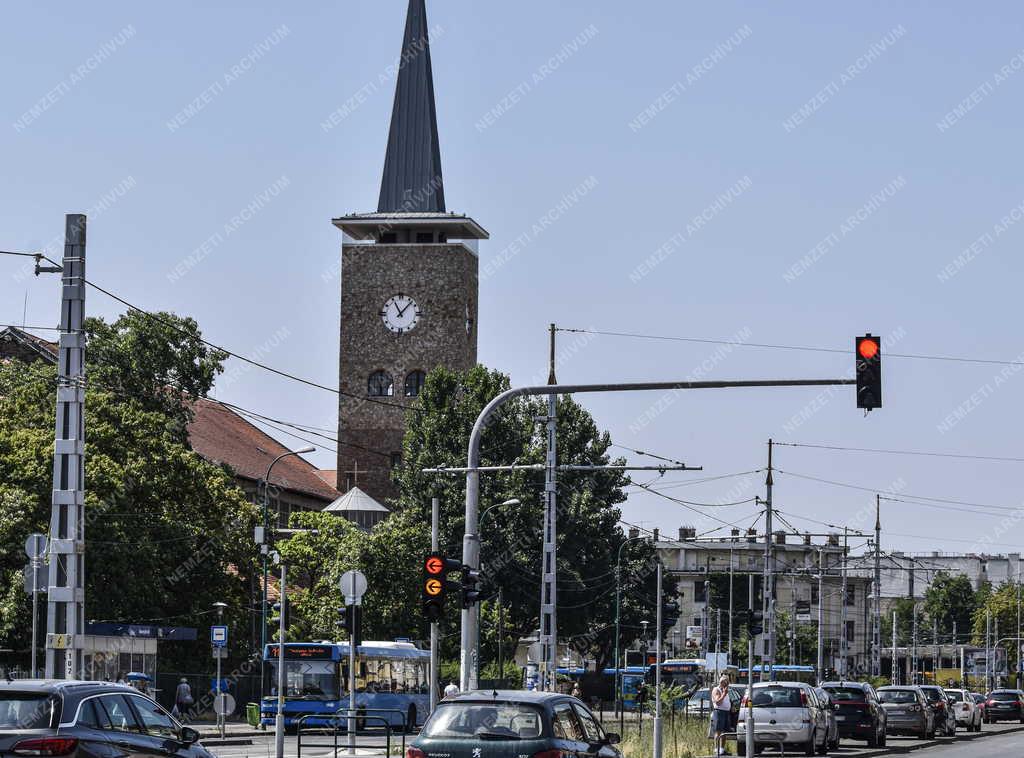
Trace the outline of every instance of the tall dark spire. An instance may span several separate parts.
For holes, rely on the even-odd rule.
[[[425,0],[410,0],[409,6],[378,208],[378,212],[446,212],[445,204]]]

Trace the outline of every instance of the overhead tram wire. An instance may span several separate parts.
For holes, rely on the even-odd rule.
[[[131,309],[142,314],[155,321],[182,334],[188,338],[229,355],[248,364],[302,384],[363,402],[368,402],[405,411],[420,412],[420,409],[412,406],[408,407],[398,403],[390,402],[371,397],[366,397],[324,385],[272,367],[234,352],[195,335],[175,324],[129,302],[89,280],[85,279],[86,284]]]
[[[872,453],[898,455],[904,455],[958,459],[1004,462],[1024,463],[1024,457],[1010,457],[947,453],[927,451],[920,451],[850,447],[807,443],[797,443],[775,442],[774,445],[801,448],[817,449],[833,451]]]
[[[633,483],[631,486],[637,487],[684,506],[707,507],[730,507],[747,503],[754,502],[757,498],[753,497],[738,501],[721,503],[711,503],[691,501],[684,500],[667,495],[646,485],[639,483]],[[737,526],[734,524],[728,524],[728,522],[722,522],[732,526]]]
[[[846,349],[764,343],[742,342],[733,340],[671,336],[574,328],[558,327],[557,331],[569,333],[578,333],[618,337],[704,344],[725,345],[735,347],[750,347],[782,350],[842,354],[850,354],[850,350]],[[1024,361],[997,359],[985,359],[969,357],[903,353],[886,353],[884,357],[921,360],[944,361],[985,365],[1018,366],[1024,367]]]

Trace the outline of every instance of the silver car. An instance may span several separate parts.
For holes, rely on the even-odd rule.
[[[765,746],[777,746],[782,742],[789,751],[795,749],[807,756],[827,755],[829,748],[829,727],[825,707],[811,686],[801,682],[783,681],[759,683],[753,685],[753,708],[755,753],[759,753]],[[746,708],[748,704],[744,698],[737,727],[737,742],[740,755],[745,755]]]
[[[952,706],[958,725],[962,725],[970,732],[981,732],[982,716],[980,709],[969,691],[960,689],[946,689],[944,693],[953,701]]]
[[[886,734],[900,734],[917,736],[923,739],[934,739],[936,730],[935,714],[923,690],[917,686],[887,686],[877,689],[879,701],[886,712],[887,720]]]

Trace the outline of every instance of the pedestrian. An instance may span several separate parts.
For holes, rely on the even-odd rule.
[[[126,681],[124,677],[124,673],[119,671],[116,677],[116,683],[120,685],[125,685]]]
[[[582,692],[578,682],[574,683],[571,693],[571,696],[580,699],[582,696]]]
[[[176,689],[175,696],[175,706],[179,713],[181,718],[185,718],[186,714],[194,702],[190,686],[186,678],[182,677]]]
[[[444,692],[443,699],[451,699],[458,695],[460,691],[459,687],[454,683],[456,682],[452,681],[445,687]]]
[[[731,702],[729,696],[729,677],[722,674],[717,685],[712,691],[711,696],[713,706],[711,724],[711,728],[715,741],[715,756],[725,755],[724,734],[731,729]]]

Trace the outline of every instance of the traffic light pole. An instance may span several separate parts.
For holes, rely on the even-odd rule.
[[[430,625],[430,669],[429,673],[430,679],[430,714],[436,709],[438,701],[439,677],[438,661],[439,631],[438,623],[434,620]],[[431,517],[431,550],[435,553],[439,551],[439,497],[433,497],[431,503],[432,512]]]
[[[661,702],[662,659],[661,654],[663,608],[662,571],[662,562],[658,559],[656,572],[657,582],[656,600],[657,606],[656,614],[655,663],[655,698],[653,718],[653,758],[662,758],[662,735]]]
[[[755,754],[754,731],[753,702],[754,650],[753,634],[750,634],[748,629],[747,657],[748,669],[748,680],[746,697],[748,706],[745,721],[745,750],[744,755],[752,758]],[[754,576],[752,572],[748,578],[748,619],[752,617],[754,610],[755,597],[754,586]]]
[[[480,568],[479,547],[480,444],[487,422],[498,409],[514,398],[588,393],[751,388],[832,386],[856,385],[857,379],[805,379],[798,380],[685,381],[528,386],[510,389],[496,396],[482,410],[474,425],[469,438],[467,459],[465,512],[462,563],[475,569]],[[463,608],[461,616],[460,654],[460,689],[466,691],[478,688],[478,662],[475,652],[480,630],[472,603],[469,608]]]

